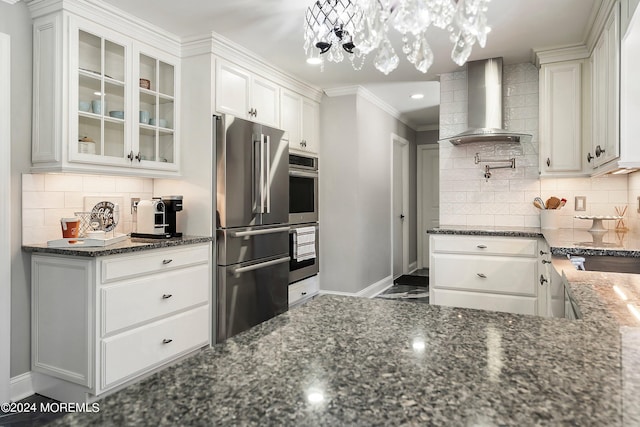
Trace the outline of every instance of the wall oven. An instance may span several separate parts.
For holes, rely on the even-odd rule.
[[[313,223],[318,221],[318,159],[314,157],[294,154],[289,154],[289,224]]]
[[[289,263],[289,283],[293,283],[318,274],[319,270],[319,238],[318,215],[318,161],[316,157],[294,154],[289,154],[289,221],[290,225],[289,240],[289,255],[291,259]],[[294,235],[301,227],[315,227],[315,258],[299,260],[294,257]]]
[[[289,255],[290,259],[289,264],[289,282],[290,284],[318,274],[319,270],[319,232],[319,227],[317,223],[307,223],[305,224],[291,224],[289,234]],[[294,236],[295,230],[304,227],[309,227],[314,225],[315,229],[315,250],[316,256],[313,258],[299,261],[294,256]]]

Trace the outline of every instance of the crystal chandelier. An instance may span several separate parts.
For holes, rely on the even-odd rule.
[[[366,56],[371,53],[375,53],[374,66],[386,75],[398,67],[399,59],[389,39],[388,32],[392,27],[401,34],[403,43],[402,52],[410,63],[414,64],[417,70],[426,73],[432,64],[434,57],[426,38],[426,31],[431,25],[448,31],[453,46],[451,57],[454,62],[461,66],[466,62],[476,41],[481,47],[485,46],[490,27],[487,26],[486,15],[488,0],[318,0],[306,11],[304,34],[305,41],[304,48],[308,58],[321,63],[324,58],[330,62],[341,62],[347,54],[355,70],[361,69]]]

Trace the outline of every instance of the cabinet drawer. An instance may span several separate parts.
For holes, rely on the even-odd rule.
[[[489,255],[499,255],[522,256],[533,257],[537,256],[537,240],[533,239],[513,238],[478,236],[432,236],[432,252],[467,253]]]
[[[101,355],[103,369],[101,383],[103,390],[129,379],[135,374],[153,369],[163,362],[203,346],[209,342],[209,306],[206,305],[109,338],[103,339],[101,343]]]
[[[127,327],[131,326],[179,311],[208,301],[210,284],[208,264],[195,266],[155,275],[150,275],[122,283],[101,287],[102,328],[101,332],[103,336]]]
[[[537,315],[537,299],[532,297],[528,297],[508,295],[468,292],[438,289],[433,289],[431,304],[457,307],[523,314],[533,315]]]
[[[204,263],[208,263],[210,250],[208,245],[199,245],[179,249],[155,250],[117,258],[106,259],[101,262],[102,282],[105,283],[121,279],[189,266]]]
[[[319,285],[317,276],[314,276],[307,279],[289,285],[288,296],[288,300],[290,306],[301,300],[307,298],[316,294],[319,292]]]
[[[482,292],[493,292],[535,296],[537,292],[536,285],[536,274],[537,260],[533,259],[495,256],[473,256],[449,254],[433,254],[433,267],[431,272],[433,287],[440,288],[461,289]]]

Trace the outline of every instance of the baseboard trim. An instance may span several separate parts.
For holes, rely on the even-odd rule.
[[[367,287],[356,293],[345,292],[321,289],[318,293],[323,294],[357,297],[373,298],[388,288],[393,285],[393,280],[392,276],[388,276],[383,279],[377,282],[372,284]]]
[[[26,372],[26,373],[19,375],[10,379],[10,392],[11,400],[15,402],[35,394],[34,390],[33,377],[31,372]]]
[[[408,274],[414,273],[418,268],[417,267],[417,260],[409,264],[408,268],[409,272]]]

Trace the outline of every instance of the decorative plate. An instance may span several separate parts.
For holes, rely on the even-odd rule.
[[[101,216],[103,221],[102,228],[105,232],[113,231],[117,225],[119,219],[118,216],[118,212],[116,211],[114,203],[107,201],[101,201],[94,206],[92,210],[92,214],[97,214]]]

